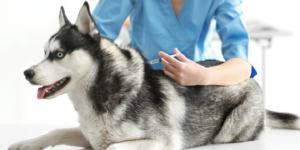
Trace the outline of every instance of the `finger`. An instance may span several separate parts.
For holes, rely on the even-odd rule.
[[[176,81],[176,76],[167,70],[165,69],[167,68],[163,68],[163,70],[165,74],[166,75],[172,79]]]
[[[181,65],[181,62],[177,60],[169,55],[163,52],[159,52],[159,56],[164,59],[168,62],[173,66],[177,68],[177,67]]]
[[[170,63],[163,59],[162,59],[161,63],[165,66],[166,65],[172,65]]]
[[[173,74],[176,75],[178,71],[176,71],[178,70],[166,61],[164,60],[163,59],[162,64],[165,66],[163,67],[167,69],[165,70],[167,70]]]
[[[181,62],[185,62],[189,60],[189,59],[186,58],[185,55],[184,55],[176,48],[175,47],[174,52],[177,56],[176,56]]]

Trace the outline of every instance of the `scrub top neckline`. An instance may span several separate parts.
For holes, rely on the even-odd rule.
[[[168,0],[172,9],[173,12],[176,19],[178,20],[179,17],[182,12],[182,8],[183,9],[186,2],[186,0],[184,0],[184,2],[181,7],[179,14],[176,16],[175,12],[172,5],[171,0]]]
[[[180,17],[185,10],[185,6],[187,5],[188,0],[185,0],[180,11],[180,12],[176,18],[176,16],[174,11],[172,7],[171,1],[169,0],[165,0],[165,7],[160,8],[165,12],[166,20],[168,20],[170,26],[169,26],[176,35],[178,39],[179,38],[183,41],[190,41],[190,38],[186,35],[182,26],[181,25],[181,18],[183,17]]]

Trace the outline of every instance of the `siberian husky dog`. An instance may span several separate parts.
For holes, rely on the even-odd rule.
[[[51,99],[66,93],[69,97],[78,112],[80,127],[68,129],[57,129],[49,133],[36,138],[19,142],[10,146],[8,150],[40,150],[49,146],[64,145],[87,147],[97,150],[176,150],[210,144],[223,143],[232,143],[256,140],[262,138],[269,128],[300,129],[299,119],[296,115],[269,111],[265,110],[261,90],[255,79],[249,79],[239,84],[231,86],[181,86],[165,75],[162,70],[153,70],[138,50],[127,48],[120,48],[110,40],[101,36],[91,15],[87,2],[85,2],[79,13],[77,21],[74,25],[69,22],[62,7],[59,15],[60,29],[46,42],[44,59],[39,63],[31,67],[24,72],[27,80],[34,85],[41,85],[37,95],[38,99]],[[204,61],[199,64],[208,67],[221,64],[223,62],[211,61]]]

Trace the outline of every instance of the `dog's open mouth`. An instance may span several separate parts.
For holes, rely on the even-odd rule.
[[[70,81],[70,77],[65,77],[67,78],[64,78],[58,81],[53,84],[48,86],[44,86],[38,89],[38,91],[37,98],[40,99],[50,96],[56,93],[56,91],[58,91],[65,87],[68,83]]]

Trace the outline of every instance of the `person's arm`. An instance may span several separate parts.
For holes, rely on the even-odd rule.
[[[203,67],[192,61],[184,57],[184,55],[180,54],[177,57],[180,61],[170,57],[166,54],[162,52],[158,54],[167,61],[162,61],[164,67],[164,71],[166,75],[173,79],[178,83],[182,85],[231,85],[239,83],[249,78],[251,74],[252,69],[251,65],[247,61],[249,37],[241,19],[242,12],[241,7],[241,0],[225,0],[218,8],[215,13],[215,19],[217,23],[217,31],[222,42],[222,53],[226,63],[221,64],[221,65],[208,68]],[[179,51],[175,50],[175,53],[179,53]]]
[[[207,68],[200,65],[188,59],[181,53],[177,49],[173,52],[176,54],[179,61],[174,58],[163,52],[159,52],[159,55],[165,60],[161,61],[164,66],[164,73],[171,78],[181,85],[187,86],[198,85],[233,85],[241,82],[249,78],[251,73],[251,65],[246,61],[240,58],[233,58],[227,61],[220,65],[212,67]]]
[[[243,59],[239,58],[232,58],[220,65],[208,68],[210,77],[208,80],[208,84],[211,85],[232,85],[237,84],[249,78],[251,74],[251,66],[248,62]]]
[[[242,7],[241,9],[242,1],[240,0],[225,0],[218,8],[215,12],[215,19],[217,24],[216,28],[219,36],[222,42],[222,53],[225,60],[224,64],[210,68],[211,72],[213,72],[213,77],[215,78],[212,84],[218,83],[222,83],[225,85],[229,85],[239,83],[250,77],[252,71],[255,72],[255,70],[252,70],[252,66],[247,61],[248,57],[248,53],[249,37],[246,29],[244,25],[241,17],[243,14]],[[219,76],[219,73],[221,73],[222,77]],[[225,80],[222,82],[219,80]]]
[[[102,36],[106,37],[114,41],[118,36],[122,27],[123,23],[130,13],[134,7],[133,5],[133,1],[135,0],[100,0],[93,12],[92,15],[97,25],[99,31],[101,35]]]

